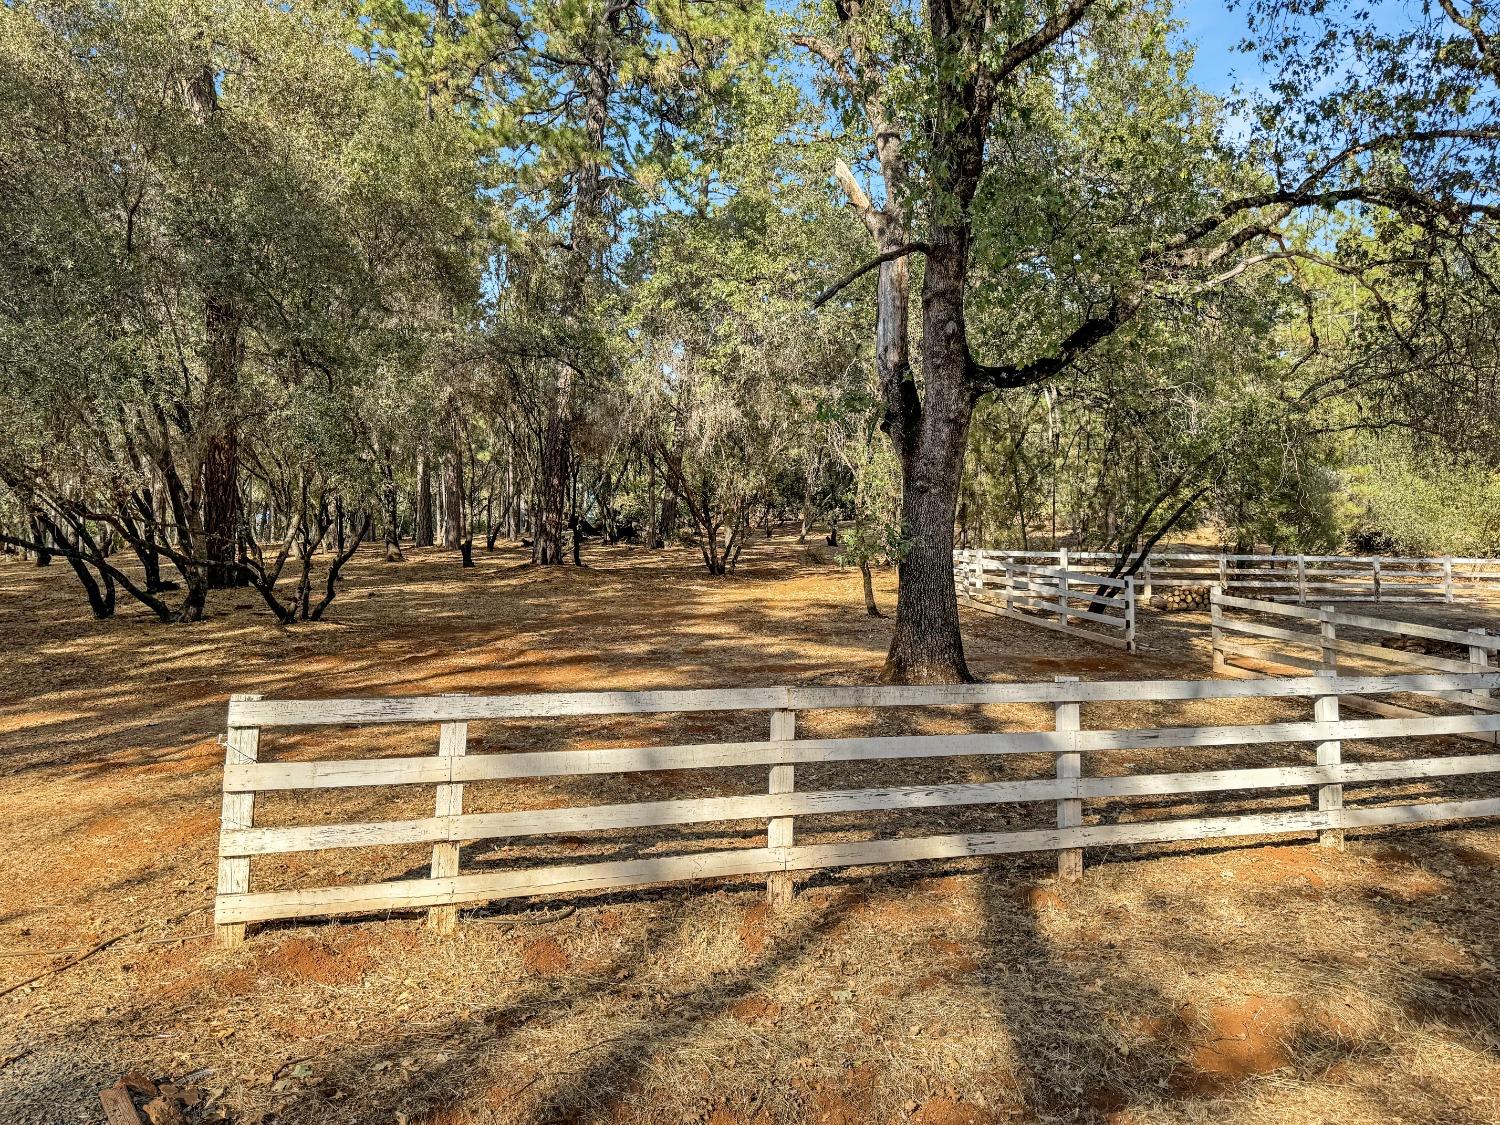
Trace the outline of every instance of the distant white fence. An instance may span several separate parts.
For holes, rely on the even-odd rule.
[[[1238,680],[1005,683],[928,686],[775,687],[714,690],[270,701],[239,695],[229,705],[215,920],[222,945],[243,941],[246,924],[267,920],[425,909],[439,930],[453,927],[458,906],[502,899],[764,874],[774,904],[790,900],[794,873],[852,866],[1043,851],[1058,852],[1060,875],[1079,878],[1085,848],[1310,832],[1337,846],[1345,830],[1500,816],[1500,796],[1420,801],[1378,786],[1500,772],[1500,753],[1412,757],[1405,742],[1385,754],[1344,760],[1345,743],[1500,731],[1500,714],[1357,720],[1340,717],[1339,700],[1408,692],[1475,694],[1500,687],[1500,673]],[[769,713],[768,739],[762,741],[550,751],[467,752],[470,722],[744,711]],[[513,779],[748,767],[767,771],[753,793],[633,803],[466,813],[465,784]],[[796,712],[841,709],[960,707],[1021,704],[1050,707],[1050,729],[987,730],[961,734],[798,739]],[[267,889],[252,887],[251,858],[333,849],[383,848],[431,844],[431,873],[366,884]],[[1029,803],[1043,805],[1044,827],[912,836],[892,835],[890,822],[868,822],[832,842],[795,844],[793,828],[822,815]],[[1246,697],[1313,703],[1312,719],[1239,725],[1088,729],[1080,707],[1095,703],[1195,701]],[[260,738],[267,729],[430,723],[438,727],[436,754],[416,757],[267,759]],[[953,758],[1006,760],[1008,779],[833,790],[797,790],[797,765]],[[1093,777],[1084,765],[1095,752],[1269,745],[1287,746],[1302,756],[1298,765],[1118,775],[1119,757]],[[600,833],[599,844],[630,857],[599,861],[527,863],[461,873],[461,845],[467,841]],[[1315,794],[1315,806],[1166,819],[1132,798],[1229,792],[1257,799],[1280,790]],[[423,787],[436,792],[432,817],[331,824],[322,790],[358,789],[361,809],[377,793]],[[731,834],[737,821],[743,833],[733,846],[668,853],[609,835],[626,829],[714,825]],[[295,798],[280,798],[273,826],[256,825],[256,794],[304,791],[313,801],[298,824]],[[1086,824],[1088,801],[1108,802]],[[323,752],[338,742],[331,733],[315,742]],[[1014,779],[1030,763],[1042,776]],[[1364,787],[1346,805],[1344,785]]]
[[[1500,558],[1282,555],[1165,551],[1150,553],[1136,574],[1142,597],[1149,598],[1157,587],[1218,585],[1224,591],[1301,604],[1346,601],[1396,602],[1409,601],[1452,601],[1475,592],[1500,590]],[[1049,551],[985,551],[986,556],[1100,574],[1112,568],[1119,557],[1111,552],[1064,549]]]
[[[1330,606],[1313,609],[1227,595],[1216,589],[1211,592],[1210,617],[1213,667],[1217,673],[1294,675],[1313,670],[1330,677],[1340,674],[1340,654],[1368,662],[1394,664],[1404,671],[1489,672],[1500,650],[1500,638],[1481,628],[1458,630],[1339,611]],[[1406,643],[1452,646],[1456,653],[1449,655],[1391,647],[1349,637],[1356,630],[1398,639]],[[1438,693],[1437,698],[1484,712],[1500,712],[1500,703],[1485,691],[1460,694]],[[1347,702],[1356,709],[1388,716],[1412,716],[1423,712],[1368,700],[1353,699]],[[1463,737],[1492,744],[1499,741],[1494,733],[1470,733]],[[1229,663],[1238,657],[1240,666]]]
[[[1136,651],[1136,584],[1133,578],[1110,578],[1103,575],[1068,568],[1066,551],[1061,566],[1047,566],[1006,557],[1003,553],[974,550],[955,551],[955,580],[959,596],[972,608],[1077,636],[1132,652]]]

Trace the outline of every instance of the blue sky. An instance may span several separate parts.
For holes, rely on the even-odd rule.
[[[1211,92],[1221,94],[1228,92],[1236,77],[1247,87],[1255,86],[1261,73],[1254,56],[1241,54],[1233,49],[1245,38],[1248,31],[1244,4],[1238,5],[1232,11],[1220,0],[1178,0],[1173,9],[1176,17],[1187,24],[1186,38],[1197,45],[1197,53],[1192,73],[1194,83]]]
[[[1241,0],[1232,9],[1221,0],[1174,0],[1173,16],[1187,25],[1184,38],[1197,45],[1197,53],[1191,75],[1196,85],[1213,93],[1225,95],[1237,81],[1247,92],[1261,86],[1265,77],[1255,56],[1238,52],[1235,47],[1249,35],[1247,12],[1251,0]],[[1411,29],[1423,16],[1422,6],[1414,0],[1330,0],[1328,12],[1342,22],[1356,10],[1368,11],[1370,27],[1393,32]],[[1309,19],[1303,26],[1318,27],[1317,21]]]

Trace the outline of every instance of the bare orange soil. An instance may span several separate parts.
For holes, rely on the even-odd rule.
[[[0,1122],[102,1121],[97,1092],[130,1071],[200,1091],[188,1121],[479,1123],[572,1121],[749,1123],[1268,1122],[1500,1122],[1500,830],[1486,825],[1359,836],[1341,853],[1296,840],[1090,853],[1083,883],[1057,884],[1047,856],[835,872],[803,880],[791,910],[773,915],[753,880],[503,905],[467,914],[454,937],[435,936],[414,916],[261,927],[240,950],[218,951],[206,937],[214,882],[224,704],[232,691],[280,697],[865,682],[877,675],[890,625],[863,615],[857,573],[821,565],[788,538],[755,543],[738,577],[709,579],[688,552],[592,551],[587,570],[535,571],[514,548],[483,556],[471,572],[436,551],[393,566],[360,556],[326,625],[279,629],[249,593],[218,594],[207,623],[165,628],[133,613],[95,623],[67,571],[0,559],[0,740],[5,836],[0,858],[0,991],[0,1113]],[[1146,619],[1147,655],[1131,658],[1022,624],[976,614],[966,622],[973,670],[991,680],[1205,676],[1208,640],[1200,618]],[[475,752],[764,737],[764,714],[474,726]],[[471,786],[475,811],[756,790],[765,771],[742,770]],[[742,825],[466,847],[465,871],[548,857],[599,858],[663,845],[709,847],[756,838]],[[424,869],[425,850],[393,848],[256,860],[256,888],[374,880]],[[1046,726],[1041,709],[980,709],[968,714],[810,716],[806,730],[855,733]],[[267,734],[266,757],[433,752],[435,729]],[[427,792],[388,799],[356,794],[263,800],[265,823],[430,814]],[[1089,768],[1116,771],[1301,761],[1305,746],[1104,755]],[[1085,708],[1086,725],[1259,720],[1280,712],[1250,703]],[[884,818],[885,833],[1042,825],[1052,809],[1010,805]],[[799,769],[799,788],[895,783],[917,774],[885,763]],[[1051,762],[926,763],[925,781],[1041,775]],[[1096,819],[1192,814],[1193,801],[1089,806]],[[848,838],[874,829],[869,815],[798,826],[799,839]],[[1415,796],[1489,792],[1469,782],[1409,787]],[[1294,807],[1302,795],[1243,801],[1236,808]],[[120,941],[74,965],[73,958],[116,935]]]

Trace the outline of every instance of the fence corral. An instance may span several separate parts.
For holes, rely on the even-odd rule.
[[[955,579],[960,599],[972,608],[1081,637],[1130,652],[1136,651],[1136,584],[1133,578],[1113,578],[1071,568],[1067,551],[1061,552],[1058,566],[1047,566],[1015,560],[994,552],[965,550],[955,552]]]
[[[1329,605],[1313,609],[1227,595],[1216,589],[1212,592],[1210,613],[1212,660],[1216,673],[1295,675],[1311,670],[1327,676],[1340,674],[1340,653],[1367,663],[1398,665],[1401,669],[1443,672],[1481,672],[1490,668],[1500,647],[1500,638],[1481,628],[1458,630],[1340,611]],[[1485,712],[1500,712],[1500,701],[1492,700],[1487,692],[1443,693],[1433,698]],[[1448,646],[1454,656],[1373,643],[1348,636],[1351,631],[1376,634],[1417,646]],[[1393,704],[1356,698],[1347,701],[1350,706],[1372,713],[1401,717],[1425,714]],[[1492,744],[1500,741],[1494,733],[1470,733],[1467,738]],[[1268,650],[1266,642],[1273,642],[1280,647]],[[1248,642],[1229,635],[1254,638]],[[1237,657],[1240,667],[1229,663]]]
[[[1136,574],[1141,596],[1149,599],[1156,588],[1217,585],[1224,591],[1301,604],[1346,601],[1396,602],[1411,601],[1453,601],[1472,593],[1500,590],[1500,559],[1443,557],[1274,555],[1179,551],[1150,552]],[[984,551],[985,556],[1043,567],[1061,566],[1063,558],[1074,571],[1105,573],[1114,567],[1119,556],[1111,552],[1064,549],[1049,551]]]
[[[1500,753],[1346,761],[1348,743],[1500,731],[1500,715],[1427,716],[1369,720],[1341,718],[1339,700],[1405,692],[1477,693],[1500,687],[1500,673],[1239,680],[1018,683],[912,687],[787,687],[729,690],[269,702],[245,695],[230,701],[216,922],[221,944],[238,944],[253,921],[426,908],[439,929],[452,927],[458,906],[514,897],[620,888],[728,876],[767,875],[773,902],[790,894],[792,873],[853,866],[1041,851],[1058,851],[1060,875],[1078,877],[1084,848],[1309,832],[1334,845],[1346,830],[1500,815],[1499,798],[1392,803],[1377,789],[1350,803],[1344,787],[1488,773],[1500,770]],[[465,754],[468,723],[499,720],[764,710],[771,718],[766,741],[583,750]],[[472,781],[768,766],[766,789],[753,794],[509,812],[464,813],[464,785]],[[482,839],[735,822],[760,824],[739,848],[461,874],[461,844]],[[797,711],[982,706],[1040,704],[1053,709],[1052,729],[892,737],[796,738]],[[797,844],[792,835],[799,816],[1015,803],[1051,805],[1050,827]],[[251,858],[286,853],[402,844],[433,845],[430,875],[371,884],[265,891],[251,890]],[[1049,759],[1044,777],[844,790],[797,790],[796,766],[839,761],[982,758],[1024,766],[1026,754]],[[381,787],[432,786],[437,791],[434,816],[410,820],[256,827],[256,793]],[[299,761],[260,760],[264,729],[414,723],[438,726],[437,753],[428,756]],[[1248,698],[1312,702],[1312,720],[1239,725],[1087,729],[1080,709],[1094,703]],[[1267,745],[1313,747],[1298,765],[1113,776],[1085,767],[1091,756],[1105,751]],[[1152,808],[1120,804],[1141,796],[1308,790],[1315,798],[1314,808],[1151,820]],[[1084,803],[1107,799],[1107,824]]]

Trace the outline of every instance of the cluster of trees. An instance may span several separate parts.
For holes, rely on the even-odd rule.
[[[587,540],[694,543],[711,573],[731,573],[751,529],[785,517],[840,522],[841,557],[862,567],[897,564],[899,591],[887,680],[966,679],[950,565],[953,545],[1066,541],[1116,550],[1123,573],[1173,529],[1212,520],[1235,546],[1324,547],[1357,532],[1412,543],[1422,496],[1466,493],[1464,545],[1482,545],[1495,468],[1497,63],[1487,11],[1451,0],[1400,18],[1358,0],[1253,0],[1250,13],[1268,89],[1224,101],[1187,80],[1191,57],[1165,0],[811,0],[794,6],[738,0],[383,0],[273,5],[260,0],[20,0],[0,7],[0,185],[0,541],[68,562],[100,617],[123,591],[166,622],[200,618],[215,587],[253,586],[281,621],[319,619],[336,594],[339,568],[369,539],[395,564],[407,546],[441,544],[470,566],[477,539],[524,536],[538,565],[584,564]],[[1399,462],[1429,484],[1397,493],[1374,486]]]

